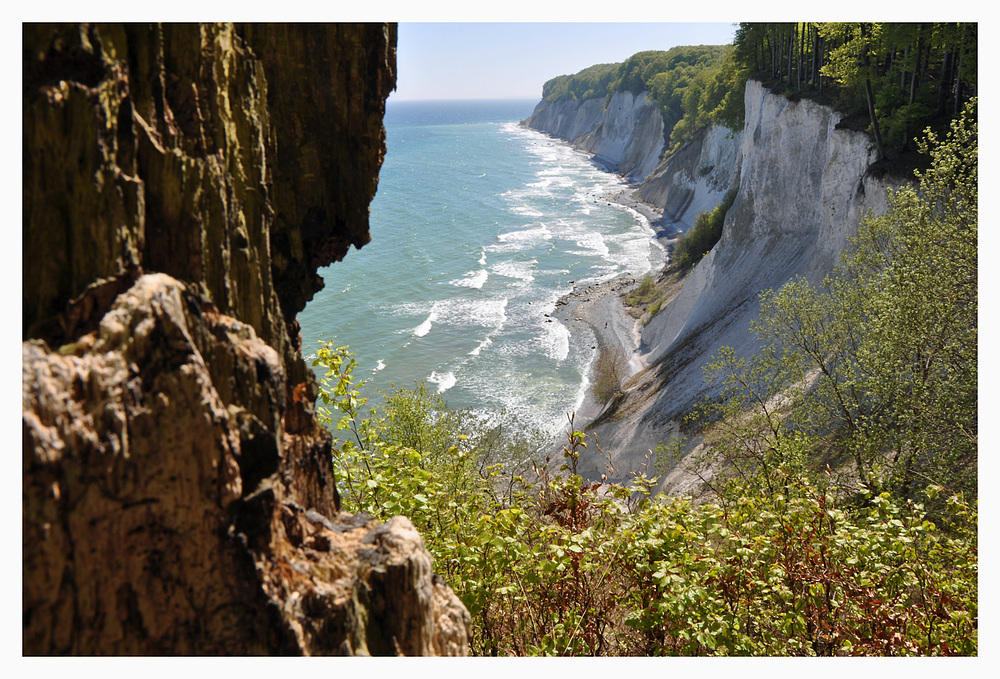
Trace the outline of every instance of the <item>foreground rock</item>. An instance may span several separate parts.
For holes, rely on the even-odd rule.
[[[22,650],[24,654],[467,654],[470,615],[434,572],[431,558],[409,521],[400,516],[386,523],[340,512],[330,454],[331,438],[313,415],[318,385],[301,357],[295,315],[322,284],[315,271],[369,240],[367,216],[384,150],[383,106],[395,79],[395,26],[71,25],[24,25],[24,153],[22,413]]]

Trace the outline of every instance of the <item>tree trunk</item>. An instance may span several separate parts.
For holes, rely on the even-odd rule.
[[[819,87],[819,65],[821,40],[819,36],[818,29],[814,29],[813,38],[813,46],[811,82],[813,87]]]
[[[878,161],[884,161],[888,160],[888,156],[885,150],[876,116],[874,105],[874,101],[871,83],[871,78],[865,77],[865,89],[869,114],[878,153]]]
[[[916,100],[916,93],[921,71],[921,59],[924,41],[923,38],[924,25],[922,23],[918,29],[918,39],[916,47],[915,61],[911,75],[908,105],[912,107]],[[909,116],[913,114],[908,113],[904,123],[901,150],[905,152],[909,147]]]
[[[961,109],[962,95],[962,84],[961,75],[964,56],[967,48],[968,32],[968,23],[962,26],[962,34],[957,48],[958,52],[958,57],[955,70],[954,101],[954,116],[959,115]]]
[[[957,64],[954,91],[954,96],[955,100],[954,107],[954,115],[958,115],[960,111],[962,95],[961,94],[961,70],[964,51],[964,46],[961,52],[960,50]]]
[[[909,54],[909,46],[904,51],[902,63],[903,65],[900,71],[900,81],[899,88],[901,92],[905,91],[905,86],[906,66]]]
[[[769,63],[771,79],[774,79],[775,75],[775,70],[774,65],[776,61],[775,48],[775,42],[768,37],[767,41],[767,45],[769,57]]]
[[[821,94],[823,91],[823,76],[821,72],[824,57],[827,47],[827,42],[825,37],[819,38],[819,46],[817,60],[817,78],[818,90]]]
[[[797,62],[797,77],[798,89],[801,90],[802,84],[802,73],[804,65],[805,34],[807,28],[807,24],[803,24],[799,34],[799,52]]]
[[[791,87],[792,79],[791,81],[795,36],[795,30],[793,26],[790,32],[788,38],[787,70],[788,80],[788,86]]]
[[[871,55],[867,40],[868,35],[867,24],[863,23],[860,26],[863,49],[862,60],[862,66],[865,75],[864,82],[867,105],[873,132],[875,139],[879,161],[884,161],[889,159],[884,146],[875,112],[873,91],[871,84]]]
[[[773,47],[775,55],[774,61],[772,66],[773,76],[777,78],[778,83],[781,83],[783,79],[783,72],[781,67],[784,43],[783,37],[776,33]]]
[[[939,116],[943,116],[946,111],[946,104],[947,94],[950,88],[952,77],[949,71],[953,67],[951,62],[955,59],[951,55],[947,47],[944,52],[941,71],[941,75],[938,86],[938,93],[937,110]]]

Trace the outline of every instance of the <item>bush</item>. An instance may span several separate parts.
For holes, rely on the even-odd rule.
[[[649,303],[656,294],[655,280],[652,274],[647,274],[636,288],[625,294],[624,299],[625,303],[630,306],[637,307]]]
[[[594,376],[593,391],[595,398],[601,403],[606,403],[620,391],[627,372],[628,359],[619,347],[601,347],[593,371]]]
[[[829,481],[822,485],[777,466],[767,484],[728,485],[725,506],[693,504],[687,500],[652,501],[650,494],[657,482],[641,471],[622,476],[606,454],[607,472],[601,483],[586,482],[576,473],[577,460],[589,442],[570,417],[562,465],[557,471],[532,462],[521,473],[499,462],[478,473],[477,452],[462,435],[448,447],[426,446],[423,454],[393,440],[392,423],[398,404],[427,418],[405,431],[432,431],[451,421],[446,408],[423,390],[400,390],[384,411],[360,417],[364,402],[350,375],[355,363],[346,349],[326,344],[315,362],[327,369],[320,395],[319,416],[349,437],[335,441],[334,454],[345,509],[387,519],[396,514],[409,515],[435,559],[435,570],[444,576],[473,616],[472,652],[483,655],[976,655],[977,651],[977,510],[955,495],[947,499],[947,511],[932,523],[919,503],[895,502],[888,494],[869,495],[863,508],[841,499],[850,494]]]
[[[672,260],[675,264],[683,269],[696,264],[707,253],[711,250],[721,237],[725,218],[737,195],[738,187],[734,187],[728,192],[719,205],[710,212],[704,212],[697,215],[694,226],[680,236],[674,247]]]

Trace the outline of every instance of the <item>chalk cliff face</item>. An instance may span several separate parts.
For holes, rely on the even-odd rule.
[[[589,153],[615,173],[640,181],[656,167],[664,150],[665,143],[663,119],[655,105],[648,99],[646,93],[635,95],[630,92],[616,92],[604,108],[604,99],[597,98],[583,101],[563,100],[554,102],[542,101],[536,107],[532,115],[523,122],[526,126],[566,140]]]
[[[437,575],[420,537],[402,516],[385,523],[340,512],[330,456],[330,435],[314,419],[317,384],[300,355],[296,314],[322,284],[315,271],[368,241],[368,210],[385,150],[384,105],[395,81],[395,25],[24,25],[23,30],[22,609],[24,654],[465,654],[469,614]]]
[[[744,354],[756,349],[748,324],[759,312],[758,296],[761,290],[776,289],[798,274],[818,283],[832,268],[866,211],[885,212],[888,183],[867,173],[876,156],[867,134],[836,129],[842,115],[808,100],[794,102],[766,90],[759,82],[749,81],[746,88],[746,128],[737,135],[722,128],[707,128],[654,169],[635,193],[636,198],[664,209],[665,215],[690,227],[698,213],[714,208],[731,187],[738,187],[737,197],[726,219],[721,241],[686,277],[680,293],[642,328],[640,354],[647,367],[626,383],[626,397],[598,418],[594,429],[604,449],[616,452],[620,469],[638,468],[646,452],[678,431],[680,418],[707,392],[702,368],[725,344]],[[599,460],[581,458],[581,473],[598,478],[603,467]],[[686,482],[678,472],[665,480],[664,489],[682,488]]]
[[[634,196],[637,200],[662,208],[664,216],[672,222],[679,223],[682,229],[692,227],[698,214],[714,209],[723,199],[727,191],[739,184],[741,167],[740,156],[742,133],[738,133],[721,126],[709,126],[698,131],[691,140],[680,147],[647,175]]]

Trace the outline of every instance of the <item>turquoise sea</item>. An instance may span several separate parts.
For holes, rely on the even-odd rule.
[[[377,388],[412,387],[418,380],[445,397],[450,407],[509,412],[556,435],[564,428],[567,414],[582,402],[595,352],[592,332],[571,332],[552,315],[557,300],[574,289],[628,272],[638,276],[663,263],[664,255],[646,219],[634,211],[602,200],[627,188],[619,178],[598,168],[587,155],[562,142],[517,125],[531,113],[536,101],[393,102],[390,97],[386,113],[387,150],[371,212],[371,243],[320,272],[326,284],[300,315],[304,354],[311,359],[321,340],[349,345],[359,363],[354,377],[366,380],[365,395],[377,403]]]

